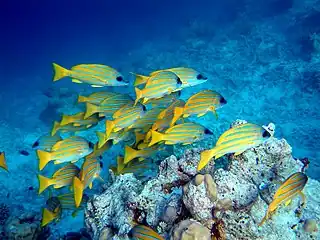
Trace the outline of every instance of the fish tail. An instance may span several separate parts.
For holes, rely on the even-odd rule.
[[[126,146],[125,149],[124,160],[124,164],[125,164],[129,163],[132,159],[136,158],[138,151],[128,146]]]
[[[148,146],[150,147],[151,146],[163,140],[164,140],[164,134],[157,132],[153,130],[151,130],[151,138],[152,138]]]
[[[140,75],[132,72],[130,73],[136,76],[136,78],[134,82],[134,86],[136,86],[146,83],[149,77],[148,76]]]
[[[149,141],[152,135],[152,132],[153,131],[149,130],[146,135],[144,141],[146,143]]]
[[[53,221],[53,220],[57,218],[57,214],[48,210],[49,209],[45,208],[43,210],[42,218],[41,227],[43,227]]]
[[[52,131],[51,132],[51,136],[54,136],[57,132],[60,127],[60,123],[56,121],[55,121],[53,125]]]
[[[78,103],[86,102],[90,99],[87,97],[83,96],[79,95],[78,98]]]
[[[215,150],[216,149],[212,149],[210,150],[206,150],[202,152],[201,153],[200,159],[197,169],[197,171],[199,171],[207,165],[212,158],[213,156],[214,158]]]
[[[107,120],[106,123],[106,138],[110,138],[109,137],[113,130],[115,126],[114,122],[112,121]]]
[[[178,119],[183,115],[184,109],[184,108],[179,107],[175,107],[174,111],[174,115],[172,120],[170,124],[170,126],[173,126]]]
[[[268,218],[269,216],[268,211],[267,214],[266,214],[258,225],[260,228]]]
[[[86,103],[86,111],[84,117],[84,119],[86,119],[93,115],[95,113],[99,112],[99,106],[95,105],[91,103]]]
[[[55,63],[53,63],[53,67],[54,73],[53,81],[57,81],[61,79],[70,75],[70,71]]]
[[[60,126],[63,126],[68,124],[72,122],[72,116],[68,116],[64,115],[63,114],[62,119],[60,123]]]
[[[39,159],[39,170],[42,170],[48,163],[49,162],[51,161],[51,154],[52,153],[41,150],[37,150],[37,154]]]
[[[0,154],[0,167],[7,171],[8,171],[8,168],[6,162],[5,154],[6,153],[2,152]]]
[[[104,133],[97,131],[96,134],[98,138],[98,148],[101,148],[107,141],[106,136],[105,138],[105,133]]]
[[[39,174],[38,176],[39,184],[39,189],[38,193],[39,195],[47,188],[51,185],[52,185],[52,183],[51,179],[43,176]]]
[[[134,105],[135,106],[142,97],[142,90],[138,89],[140,88],[135,88],[136,98]]]
[[[77,208],[80,206],[82,199],[83,194],[84,186],[80,179],[76,177],[74,177],[73,182],[73,186],[74,196],[75,204]]]

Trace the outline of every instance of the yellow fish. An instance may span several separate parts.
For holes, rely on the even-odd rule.
[[[0,168],[2,168],[7,171],[8,171],[8,168],[6,162],[5,153],[4,152],[0,152]]]
[[[76,132],[89,129],[97,125],[97,123],[95,124],[83,125],[79,126],[75,126],[72,124],[70,124],[62,126],[61,127],[60,123],[55,121],[53,125],[53,127],[51,132],[51,136],[55,136],[57,132],[64,132],[62,133],[69,132]]]
[[[157,118],[159,114],[163,109],[164,108],[156,107],[158,108],[154,108],[147,111],[146,114],[133,123],[132,127],[130,128],[135,129],[136,129],[143,132],[147,132],[152,126],[157,119]]]
[[[160,98],[166,95],[168,95],[176,91],[180,91],[181,89],[181,85],[182,83],[179,77],[175,74],[171,72],[169,72],[163,71],[150,77],[150,78],[144,88],[144,89],[140,90],[139,88],[135,88],[136,96],[135,104],[137,104],[139,100],[143,98],[143,103],[145,103],[150,99],[155,99]]]
[[[98,114],[94,114],[91,116],[85,119],[84,120],[85,113],[83,112],[78,113],[73,115],[63,115],[60,124],[60,126],[64,126],[70,124],[71,124],[76,127],[87,125],[86,126],[92,125],[96,125],[101,120],[105,118],[103,117],[99,117],[99,115]]]
[[[104,113],[105,116],[109,117],[113,115],[117,110],[125,105],[132,103],[133,103],[133,100],[129,95],[125,94],[117,94],[109,97],[104,100],[98,105],[93,104],[88,102],[87,104],[86,102],[86,112],[84,118],[85,119],[94,114],[95,113]]]
[[[91,153],[93,150],[94,145],[90,142],[83,138],[78,136],[75,136],[68,138],[58,142],[53,146],[51,151],[47,152],[42,150],[37,150],[37,154],[39,159],[39,170],[42,170],[50,161],[54,161],[54,164],[59,164],[65,162],[75,162]]]
[[[98,147],[100,148],[108,141],[112,141],[113,145],[117,144],[121,141],[128,142],[132,142],[133,140],[133,133],[129,131],[123,130],[121,130],[117,132],[111,132],[110,136],[107,139],[106,133],[100,132],[97,131],[96,134],[98,138]]]
[[[151,142],[149,143],[149,147],[159,142],[164,141],[166,145],[171,145],[181,143],[185,145],[190,144],[194,142],[202,140],[205,137],[211,136],[213,133],[208,129],[198,124],[190,122],[190,123],[179,124],[172,127],[168,129],[163,133],[160,133],[153,130],[151,130]]]
[[[60,136],[57,134],[53,136],[49,135],[46,135],[42,136],[36,140],[32,146],[32,148],[40,149],[46,151],[51,151],[52,148],[54,144],[58,143],[57,142],[62,140],[61,136]]]
[[[174,114],[174,109],[178,107],[183,107],[185,103],[183,100],[176,100],[169,105],[169,107],[168,107],[164,110],[158,115],[158,119],[171,118],[173,118]]]
[[[174,92],[161,98],[155,99],[150,99],[144,104],[149,104],[153,107],[157,106],[158,107],[166,107],[168,106],[176,100],[181,96],[181,91],[177,91],[175,92]]]
[[[144,172],[151,169],[151,167],[149,163],[145,161],[142,162],[133,160],[127,164],[124,164],[124,158],[120,156],[118,156],[117,159],[117,166],[111,166],[110,168],[116,176],[117,175],[129,173],[133,173],[136,175],[141,176],[145,173]]]
[[[85,103],[87,102],[98,105],[104,100],[113,96],[117,95],[118,93],[113,92],[101,91],[102,92],[97,92],[93,93],[88,96],[83,96],[79,95],[78,98],[78,103]]]
[[[208,112],[211,111],[217,116],[216,110],[226,104],[227,102],[224,97],[220,94],[214,91],[210,90],[204,90],[190,97],[183,107],[175,107],[174,112],[174,116],[171,123],[172,127],[176,121],[182,116],[184,118],[194,115],[197,115],[197,117],[200,117],[204,115]]]
[[[74,177],[73,186],[75,203],[76,207],[80,206],[81,201],[82,201],[83,192],[88,186],[91,190],[94,179],[98,178],[103,181],[99,175],[99,174],[101,170],[101,164],[98,160],[90,158],[91,159],[86,159],[82,165],[80,174],[80,178]]]
[[[134,149],[129,146],[125,146],[124,164],[126,164],[130,162],[132,160],[136,158],[139,158],[140,160],[151,157],[152,155],[156,154],[159,150],[158,146],[154,147],[144,148],[146,149],[136,150]]]
[[[199,84],[204,83],[207,81],[207,77],[195,70],[191,68],[179,67],[175,68],[172,68],[155,71],[150,74],[150,76],[146,76],[135,74],[136,75],[136,79],[134,83],[134,86],[140,85],[148,82],[152,76],[159,73],[160,72],[167,71],[175,73],[181,80],[182,82],[182,86],[180,87],[184,88],[194,86]]]
[[[110,149],[113,145],[113,141],[111,140],[106,141],[101,147],[99,147],[97,142],[96,145],[95,143],[93,150],[93,152],[86,156],[85,159],[96,158],[97,158],[101,157],[104,153],[105,152]]]
[[[46,208],[43,209],[42,220],[41,225],[42,227],[48,224],[54,220],[58,220],[61,216],[62,212],[63,209],[68,210],[74,210],[74,211],[71,216],[75,216],[76,212],[80,209],[82,209],[89,199],[87,195],[84,194],[82,200],[80,207],[81,208],[76,208],[74,198],[74,194],[72,193],[66,193],[68,194],[64,194],[54,197],[50,197],[46,202]]]
[[[144,225],[136,225],[136,226],[132,228],[128,235],[131,238],[135,240],[164,240],[164,238],[159,235],[159,234],[149,227],[148,227]]]
[[[113,114],[113,120],[111,121],[107,120],[106,123],[106,137],[109,138],[110,134],[113,132],[117,132],[125,128],[129,128],[130,129],[137,120],[142,117],[146,114],[146,109],[144,105],[140,104],[134,106],[131,104],[127,104],[121,108]]]
[[[255,124],[248,123],[240,125],[235,127],[231,128],[223,133],[219,138],[214,148],[210,150],[206,150],[201,153],[201,157],[198,166],[197,170],[199,171],[208,164],[208,163],[213,157],[217,159],[222,156],[229,153],[235,153],[234,155],[236,156],[242,153],[248,149],[257,146],[262,143],[270,137],[272,136],[269,131],[262,127]]]
[[[38,176],[39,184],[39,191],[38,193],[40,194],[47,188],[53,184],[55,189],[64,187],[72,185],[73,179],[73,177],[78,176],[80,169],[75,165],[71,163],[69,163],[54,173],[51,179],[43,176],[39,174]]]
[[[277,190],[274,195],[273,198],[272,202],[269,204],[268,209],[266,214],[262,220],[259,224],[259,226],[263,225],[263,224],[266,220],[270,218],[270,217],[282,203],[287,203],[287,202],[292,200],[295,196],[299,195],[302,199],[302,206],[304,206],[305,202],[306,201],[305,196],[302,192],[302,191],[306,184],[308,180],[308,178],[304,173],[300,172],[296,172],[288,177],[283,183]]]
[[[123,76],[115,69],[105,65],[97,64],[82,64],[74,66],[70,70],[66,69],[55,63],[53,63],[54,74],[53,81],[57,81],[65,77],[68,77],[72,78],[72,82],[77,83],[85,83],[89,84],[93,87],[117,86],[125,86],[129,83],[124,80]]]

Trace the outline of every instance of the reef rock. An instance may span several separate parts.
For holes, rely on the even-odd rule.
[[[170,240],[211,240],[211,235],[210,230],[202,225],[198,222],[194,220],[190,219],[187,219],[177,224],[172,230],[171,237],[170,235]]]
[[[85,222],[87,227],[93,236],[93,239],[98,239],[102,231],[106,227],[118,229],[118,235],[125,235],[129,232],[132,227],[132,219],[134,219],[134,214],[132,210],[128,207],[128,203],[134,202],[137,195],[141,192],[142,186],[141,182],[134,177],[132,173],[118,176],[110,187],[104,192],[100,195],[96,195],[88,202],[87,207],[85,211]]]

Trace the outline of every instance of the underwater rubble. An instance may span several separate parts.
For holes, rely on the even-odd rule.
[[[307,200],[305,208],[299,211],[299,198],[295,198],[289,206],[280,206],[275,214],[260,227],[258,225],[265,214],[278,184],[283,181],[290,175],[304,168],[303,162],[292,157],[292,149],[285,139],[279,139],[272,137],[264,143],[248,150],[238,156],[228,155],[228,165],[223,168],[216,167],[212,164],[208,165],[198,173],[196,169],[200,158],[201,149],[187,149],[182,157],[178,159],[173,155],[165,159],[160,163],[158,177],[144,181],[136,178],[132,173],[116,176],[111,173],[110,182],[106,184],[104,192],[90,199],[85,210],[85,222],[88,230],[94,240],[103,239],[129,239],[128,234],[130,230],[137,223],[148,225],[159,232],[166,239],[174,240],[189,239],[199,240],[214,239],[218,240],[260,239],[277,240],[286,239],[317,239],[318,230],[317,223],[320,219],[320,193],[315,190],[320,188],[319,182],[310,178],[303,191]],[[246,122],[237,120],[238,124]]]

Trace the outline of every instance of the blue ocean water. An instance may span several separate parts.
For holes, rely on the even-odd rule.
[[[77,110],[74,104],[78,93],[89,93],[95,90],[85,84],[77,85],[66,79],[53,83],[52,61],[68,68],[81,63],[99,63],[109,65],[117,69],[132,82],[134,78],[129,72],[146,74],[159,69],[182,66],[194,68],[208,76],[209,80],[204,86],[200,85],[187,89],[183,93],[184,99],[201,89],[212,89],[218,91],[227,99],[228,103],[219,113],[218,122],[209,116],[197,120],[203,124],[221,133],[236,119],[242,119],[262,125],[272,122],[276,125],[276,137],[286,139],[293,148],[294,156],[298,158],[307,157],[312,161],[307,172],[311,178],[320,179],[320,110],[319,104],[320,96],[320,9],[318,1],[284,0],[253,1],[249,0],[236,0],[215,1],[211,0],[139,1],[81,1],[10,1],[6,0],[1,3],[0,14],[1,35],[0,40],[0,101],[1,105],[0,130],[1,135],[0,150],[6,152],[10,173],[0,172],[0,196],[7,196],[5,200],[15,206],[23,203],[23,207],[40,211],[44,201],[44,196],[38,196],[36,190],[27,190],[31,187],[37,188],[38,162],[32,144],[38,137],[50,131],[54,120],[59,120],[62,113],[70,113]],[[71,231],[81,229],[82,221],[80,217],[72,220],[79,225],[65,225],[65,230]],[[134,93],[131,86],[111,89]],[[20,154],[21,149],[31,154],[26,156]],[[119,153],[113,150],[112,158]],[[103,161],[112,161],[110,156]]]

